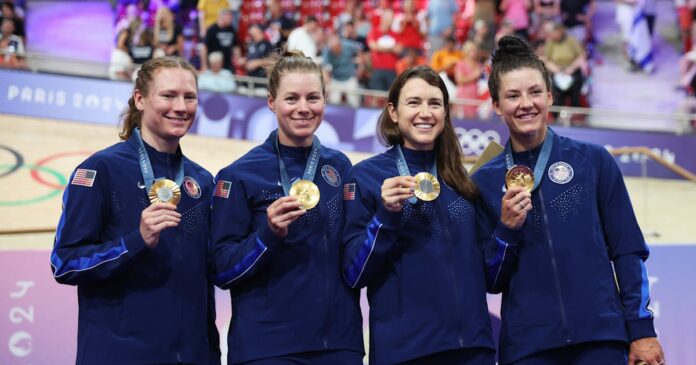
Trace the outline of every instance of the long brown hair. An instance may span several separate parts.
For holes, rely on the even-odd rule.
[[[127,140],[132,134],[135,127],[141,128],[142,112],[136,108],[134,97],[135,90],[139,90],[141,94],[147,96],[156,72],[160,69],[165,68],[180,68],[191,72],[197,80],[197,73],[194,67],[190,63],[179,57],[173,57],[169,56],[152,59],[143,64],[137,73],[137,78],[135,82],[134,89],[128,101],[128,105],[121,114],[122,129],[118,136],[123,140]]]
[[[463,164],[463,154],[451,121],[449,105],[449,97],[445,84],[437,73],[431,68],[427,66],[416,66],[408,69],[400,74],[392,85],[389,91],[387,103],[380,116],[377,129],[378,135],[385,146],[403,145],[404,141],[397,124],[392,121],[388,109],[390,105],[395,109],[398,105],[400,93],[407,81],[413,78],[419,78],[441,90],[444,99],[445,113],[444,128],[435,141],[435,154],[437,161],[438,173],[446,183],[467,199],[474,200],[478,194],[478,189],[471,180]]]

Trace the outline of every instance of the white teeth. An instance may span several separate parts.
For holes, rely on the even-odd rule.
[[[421,129],[432,129],[433,127],[433,125],[429,124],[416,124],[415,127]]]

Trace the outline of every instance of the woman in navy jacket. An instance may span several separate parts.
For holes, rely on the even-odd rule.
[[[558,135],[546,125],[549,107],[553,101],[549,73],[524,40],[509,36],[501,39],[494,57],[489,87],[495,110],[509,127],[510,137],[505,151],[476,172],[473,177],[480,189],[488,213],[489,273],[490,286],[503,294],[500,364],[532,365],[537,364],[580,365],[588,364],[631,365],[644,361],[651,365],[663,364],[664,357],[653,326],[653,314],[648,308],[649,301],[648,278],[644,263],[649,252],[637,223],[621,173],[614,159],[603,147],[566,138]],[[527,166],[533,173],[534,181],[528,188],[505,186],[506,174],[516,165]]]
[[[345,202],[346,216],[344,266],[344,278],[354,288],[366,287],[370,306],[370,364],[494,364],[494,348],[489,322],[485,293],[484,259],[476,243],[475,202],[477,191],[462,164],[462,153],[450,119],[448,93],[440,77],[430,67],[416,67],[407,70],[399,76],[390,89],[387,104],[379,120],[378,133],[391,149],[356,165],[347,178]],[[434,201],[432,195],[417,199],[414,194],[428,193],[435,188],[427,184],[417,190],[415,174],[429,173],[440,185],[440,192]]]
[[[214,323],[214,305],[211,286],[207,279],[208,227],[213,181],[210,173],[183,155],[179,143],[194,121],[198,103],[196,72],[190,64],[178,58],[165,57],[149,61],[139,70],[134,91],[124,115],[122,142],[94,154],[78,166],[63,194],[63,211],[57,228],[51,263],[54,277],[60,283],[78,286],[79,310],[77,364],[220,364],[219,342]],[[180,202],[171,203],[167,197],[151,204],[148,194],[157,190],[164,179],[179,186]]]
[[[300,52],[285,52],[270,71],[268,106],[277,115],[278,127],[267,140],[218,173],[212,208],[212,237],[215,253],[216,285],[230,290],[233,312],[228,339],[228,363],[261,365],[272,364],[361,364],[364,355],[358,292],[346,286],[341,277],[340,264],[340,235],[343,219],[343,180],[352,164],[341,152],[323,146],[314,134],[322,120],[326,103],[324,83],[320,67]],[[314,185],[320,202],[314,207],[303,197],[297,198],[292,191],[301,186]]]

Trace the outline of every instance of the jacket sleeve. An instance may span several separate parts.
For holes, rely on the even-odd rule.
[[[492,207],[485,201],[483,197],[480,197],[477,202],[476,213],[477,211],[477,233],[479,245],[485,259],[487,291],[494,294],[500,293],[506,290],[512,275],[516,268],[518,256],[517,255],[517,250],[522,234],[522,230],[512,230],[504,226],[500,221],[500,216],[499,212],[494,212]]]
[[[239,179],[232,177],[230,173],[223,170],[218,174],[212,200],[211,223],[211,238],[213,249],[213,260],[214,282],[219,288],[228,289],[250,278],[263,267],[268,255],[268,250],[273,248],[282,243],[283,239],[275,235],[270,229],[267,224],[263,224],[255,230],[253,226],[253,213],[244,186]]]
[[[630,340],[656,336],[653,323],[653,313],[648,307],[650,301],[648,275],[644,264],[649,255],[649,251],[637,222],[623,178],[618,166],[613,158],[606,150],[602,148],[598,159],[600,163],[597,179],[597,196],[599,211],[610,258],[613,262],[620,293],[621,300],[624,308],[624,315]]]
[[[110,194],[108,170],[100,163],[88,160],[73,172],[63,195],[63,210],[57,227],[53,250],[50,258],[52,271],[56,281],[63,284],[77,285],[97,282],[114,277],[130,262],[133,257],[143,250],[146,246],[138,227],[126,235],[116,237],[110,240],[104,240],[104,231],[110,215]],[[77,171],[90,173],[95,172],[91,186],[79,185],[75,183],[75,175]]]
[[[366,286],[371,280],[383,267],[390,249],[394,246],[398,238],[398,231],[402,226],[401,220],[402,214],[388,211],[383,205],[379,193],[382,181],[354,176],[357,169],[353,168],[349,174],[344,187],[345,192],[354,192],[354,196],[344,196],[345,222],[343,238],[344,243],[343,270],[344,279],[351,288],[360,288]]]

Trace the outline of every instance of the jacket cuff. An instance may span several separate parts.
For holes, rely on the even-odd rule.
[[[403,226],[402,219],[403,208],[400,212],[393,212],[388,210],[380,203],[375,214],[375,216],[380,223],[386,228],[390,230],[398,229]]]
[[[521,229],[513,230],[501,223],[499,223],[496,228],[494,232],[494,236],[499,239],[510,245],[516,245],[522,240],[523,236],[523,230]]]
[[[258,237],[262,244],[263,244],[269,248],[274,248],[281,244],[284,240],[284,238],[276,235],[270,228],[267,224],[262,224],[257,233]]]
[[[121,238],[123,244],[128,252],[128,256],[132,257],[136,255],[140,252],[144,250],[147,246],[138,228],[136,230]]]
[[[654,327],[653,320],[652,318],[648,318],[644,319],[640,319],[629,321],[627,321],[626,325],[630,342],[643,338],[653,337],[657,337]]]

